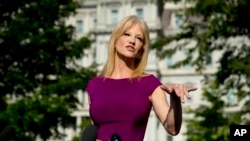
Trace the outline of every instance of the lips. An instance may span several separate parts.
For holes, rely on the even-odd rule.
[[[126,46],[127,50],[133,52],[135,51],[135,47],[131,46]]]

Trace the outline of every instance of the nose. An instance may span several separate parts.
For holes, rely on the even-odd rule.
[[[135,43],[135,39],[136,41],[135,37],[132,37],[132,35],[129,39],[129,43],[133,44],[134,46]]]

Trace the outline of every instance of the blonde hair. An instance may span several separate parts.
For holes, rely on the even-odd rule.
[[[140,25],[144,37],[143,40],[143,45],[141,53],[139,58],[135,59],[135,67],[133,71],[132,77],[139,77],[143,75],[144,73],[145,68],[147,64],[147,62],[150,44],[149,41],[149,30],[147,25],[146,22],[134,15],[132,15],[124,18],[118,23],[116,27],[113,31],[110,38],[109,42],[108,51],[108,56],[106,64],[105,64],[103,69],[100,73],[100,76],[110,76],[112,73],[114,69],[115,65],[115,46],[116,40],[120,37],[132,26],[137,23]]]

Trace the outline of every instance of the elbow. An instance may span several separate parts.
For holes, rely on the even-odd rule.
[[[165,128],[168,134],[173,135],[171,136],[175,136],[179,134],[180,130],[180,128],[175,128],[171,127],[173,128]]]
[[[168,134],[173,135],[171,136],[175,136],[179,134],[180,132],[180,130],[167,130]]]
[[[179,134],[179,131],[168,131],[169,134],[173,136],[175,136]]]

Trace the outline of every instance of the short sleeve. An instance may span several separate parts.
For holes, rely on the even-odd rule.
[[[149,79],[148,77],[146,88],[147,86],[147,90],[149,93],[150,96],[158,86],[162,85],[162,84],[159,79],[155,76],[154,75],[150,75]]]

